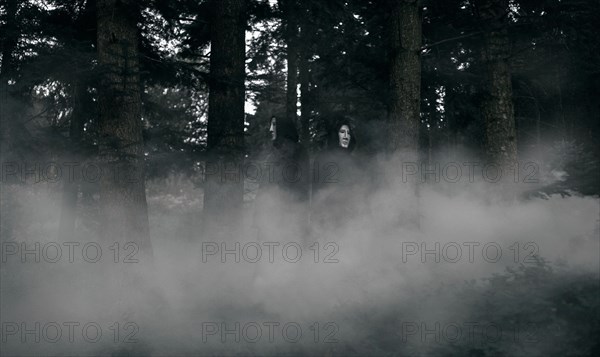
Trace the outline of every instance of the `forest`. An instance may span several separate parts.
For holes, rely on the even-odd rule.
[[[4,356],[239,356],[270,355],[309,356],[597,356],[600,350],[600,279],[600,0],[0,0],[0,354]]]

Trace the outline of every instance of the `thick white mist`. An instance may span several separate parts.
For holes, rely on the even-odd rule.
[[[360,193],[350,191],[355,214],[334,227],[312,227],[306,236],[290,222],[291,209],[275,197],[269,198],[268,212],[255,213],[262,208],[251,205],[245,208],[245,235],[221,243],[201,233],[202,191],[184,179],[170,180],[167,188],[163,182],[150,182],[148,197],[154,264],[94,264],[83,261],[50,263],[21,262],[17,256],[8,256],[2,266],[2,322],[54,322],[76,321],[80,323],[95,322],[102,326],[104,337],[96,344],[78,338],[71,344],[64,336],[60,343],[22,343],[19,335],[8,335],[2,347],[9,355],[126,353],[148,355],[184,355],[288,353],[299,354],[323,353],[340,354],[349,346],[358,346],[369,331],[356,314],[363,313],[374,316],[412,311],[411,317],[437,321],[470,309],[453,301],[450,313],[447,293],[421,301],[422,293],[443,285],[448,292],[466,280],[484,278],[503,271],[506,267],[531,264],[531,251],[549,261],[596,273],[599,267],[598,219],[600,211],[598,198],[574,196],[568,197],[553,196],[546,199],[494,199],[494,184],[483,182],[429,185],[420,186],[418,204],[405,184],[394,177]],[[9,187],[13,199],[14,241],[27,244],[55,242],[64,243],[56,235],[60,212],[58,190],[40,187]],[[232,327],[255,322],[263,327],[263,336],[256,344],[226,335],[224,344],[219,333],[202,337],[207,323]],[[223,263],[220,254],[203,255],[208,243],[234,250],[236,244],[264,247],[264,242],[276,242],[272,264],[268,259],[266,247],[258,263],[247,262],[257,255],[249,248],[237,263],[233,254],[226,255]],[[303,335],[298,343],[286,342],[278,328],[272,344],[268,339],[264,322],[295,323],[301,326]],[[117,322],[135,322],[137,343],[114,343],[111,326]],[[293,263],[283,258],[282,246],[296,242],[302,251],[301,260]],[[405,224],[401,217],[416,212],[420,214],[420,228]],[[89,232],[78,229],[77,241],[95,241]],[[315,322],[322,328],[315,342]],[[334,343],[323,343],[333,333]],[[420,255],[423,247],[430,251],[424,256]],[[456,247],[462,248],[459,259]]]

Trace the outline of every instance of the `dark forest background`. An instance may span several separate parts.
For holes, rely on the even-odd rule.
[[[584,178],[598,169],[594,153],[598,153],[599,103],[597,99],[599,70],[598,1],[588,0],[460,1],[223,1],[216,7],[209,1],[157,1],[101,1],[102,6],[112,7],[120,27],[135,26],[137,31],[132,38],[114,38],[115,44],[132,47],[132,52],[118,53],[122,48],[104,50],[112,56],[139,62],[139,68],[118,63],[122,75],[139,75],[140,114],[147,177],[165,176],[173,171],[192,172],[209,150],[209,91],[211,80],[211,56],[231,59],[219,62],[223,67],[238,68],[244,63],[243,79],[230,76],[223,86],[245,86],[245,100],[254,104],[253,114],[214,112],[214,138],[232,122],[244,143],[239,148],[246,155],[256,154],[267,145],[269,116],[290,115],[298,124],[304,144],[314,152],[324,145],[324,129],[331,114],[341,112],[355,120],[362,150],[370,153],[416,144],[430,160],[429,151],[468,149],[480,156],[487,152],[494,160],[494,149],[508,143],[510,160],[532,152],[545,152],[550,148],[570,157],[570,180],[562,186],[586,194],[598,194],[598,187]],[[76,154],[87,158],[102,152],[102,137],[112,133],[99,106],[102,79],[109,75],[111,60],[99,61],[98,35],[98,6],[96,1],[29,1],[7,0],[2,2],[1,21],[3,104],[3,160],[53,158]],[[400,134],[418,140],[418,144],[385,135],[388,126],[398,125]],[[246,51],[237,50],[228,33],[240,35],[246,31]],[[494,119],[509,130],[504,134],[486,133]],[[210,41],[217,41],[223,36],[222,54],[211,53]],[[229,11],[236,19],[215,23],[218,16]],[[226,99],[239,108],[242,93]]]
[[[238,181],[215,185],[203,176],[207,162],[233,163],[261,159],[270,146],[268,128],[272,115],[290,118],[297,126],[302,144],[314,155],[325,149],[326,132],[331,120],[342,113],[353,121],[360,153],[371,157],[408,153],[427,163],[468,157],[502,166],[525,160],[537,162],[543,173],[554,173],[558,176],[519,199],[546,199],[553,195],[599,196],[600,104],[600,0],[284,0],[272,1],[250,0],[1,0],[0,5],[0,91],[2,183],[2,241],[14,240],[24,221],[8,186],[27,183],[6,173],[14,168],[11,163],[95,162],[105,168],[123,165],[143,179],[61,182],[59,235],[72,237],[77,223],[110,237],[127,236],[152,256],[146,198],[157,187],[147,182],[169,182],[181,176],[203,190],[203,216],[231,220],[253,196],[252,188]],[[542,344],[476,347],[464,345],[434,347],[437,354],[504,355],[598,355],[600,348],[593,336],[600,332],[597,275],[554,267],[540,258],[534,265],[510,270],[480,285],[467,283],[454,294],[473,302],[473,318],[503,321],[509,326],[515,316],[554,329],[545,331]],[[374,327],[363,347],[346,347],[322,353],[377,353],[383,355],[399,351],[386,335],[385,326],[394,322],[367,304],[356,312],[356,322]],[[497,295],[498,290],[512,296],[508,300]],[[191,214],[181,220],[195,221]]]

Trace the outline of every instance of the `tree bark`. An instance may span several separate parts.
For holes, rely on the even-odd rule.
[[[80,175],[76,174],[71,177],[67,176],[63,178],[63,191],[61,213],[59,225],[59,237],[66,241],[73,241],[77,215],[77,207],[79,192]],[[66,153],[70,162],[81,164],[82,155],[80,155],[83,132],[85,115],[83,110],[82,97],[87,87],[82,84],[80,80],[75,80],[72,93],[73,101],[73,112],[70,120],[69,137],[69,149]]]
[[[297,103],[298,97],[297,93],[298,77],[298,23],[296,19],[297,15],[297,7],[296,0],[283,0],[283,9],[285,24],[285,35],[287,46],[287,68],[288,66],[287,81],[286,110],[286,117],[293,123],[297,123]]]
[[[0,75],[4,78],[10,73],[13,67],[13,52],[18,40],[18,29],[16,21],[16,13],[18,5],[18,0],[6,0],[5,10],[7,14],[6,19],[6,23],[4,26],[4,32],[2,44],[2,65],[0,68]]]
[[[144,155],[141,114],[141,93],[139,69],[138,34],[137,23],[139,15],[138,2],[133,0],[97,0],[97,39],[98,61],[101,72],[98,100],[99,110],[99,153],[103,171],[100,181],[100,190],[102,213],[102,234],[104,239],[119,243],[134,242],[141,252],[152,255],[152,248],[149,235],[149,227],[145,192]]]
[[[512,164],[517,158],[517,147],[514,111],[512,99],[512,91],[511,74],[508,60],[510,55],[510,44],[507,31],[508,17],[508,0],[480,0],[475,3],[482,23],[485,29],[483,37],[484,43],[481,56],[483,63],[483,98],[481,106],[481,112],[485,123],[486,151],[488,162],[504,166]]]
[[[18,4],[18,0],[7,0],[5,5],[6,17],[6,23],[3,30],[1,47],[2,59],[2,64],[0,68],[0,162],[3,164],[14,159],[16,154],[13,151],[16,133],[15,126],[15,121],[19,119],[19,115],[10,91],[10,87],[8,83],[14,70],[13,57],[13,53],[18,42],[19,34],[19,30],[16,21],[16,15]],[[14,228],[17,224],[16,219],[19,215],[11,212],[18,206],[18,201],[13,192],[9,187],[10,183],[3,176],[0,182],[0,243],[13,240],[14,238]]]
[[[388,147],[391,152],[403,151],[410,152],[415,155],[418,150],[420,118],[421,61],[420,52],[422,39],[421,16],[418,0],[393,0],[392,5],[389,26],[389,58],[390,62],[389,75],[390,98],[388,104],[388,112],[389,130]]]
[[[6,160],[13,145],[12,144],[15,140],[15,120],[19,120],[18,115],[10,116],[9,113],[13,106],[14,102],[10,96],[8,83],[14,70],[13,53],[17,45],[19,36],[19,31],[16,19],[16,15],[18,4],[18,0],[7,0],[5,9],[6,13],[6,23],[4,26],[4,32],[1,45],[2,63],[0,69],[0,153],[3,160]]]
[[[212,10],[210,70],[208,124],[208,156],[204,202],[205,227],[209,232],[224,235],[236,233],[241,220],[241,212],[243,201],[243,177],[240,166],[243,162],[244,146],[245,58],[245,35],[246,19],[244,11],[245,7],[245,0],[212,0]]]
[[[417,175],[411,175],[407,181],[401,182],[402,172],[406,163],[418,164],[419,158],[420,97],[421,87],[421,60],[420,56],[422,37],[422,24],[419,0],[390,0],[391,7],[388,26],[389,76],[388,122],[387,145],[388,153],[392,155],[391,171],[386,174],[387,178],[396,189],[392,198],[396,202],[404,202],[397,217],[399,225],[418,229],[420,225],[418,179]]]
[[[301,95],[300,100],[301,101],[300,134],[301,139],[306,148],[309,149],[310,135],[309,129],[310,123],[311,108],[310,85],[310,66],[309,62],[310,54],[310,47],[309,43],[310,39],[310,26],[306,20],[303,20],[301,28],[301,43],[302,41],[299,63],[299,75]]]

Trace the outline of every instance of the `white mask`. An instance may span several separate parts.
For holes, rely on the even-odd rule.
[[[349,147],[350,142],[351,138],[350,131],[348,125],[342,125],[339,129],[338,134],[339,142],[339,146],[345,149]]]

